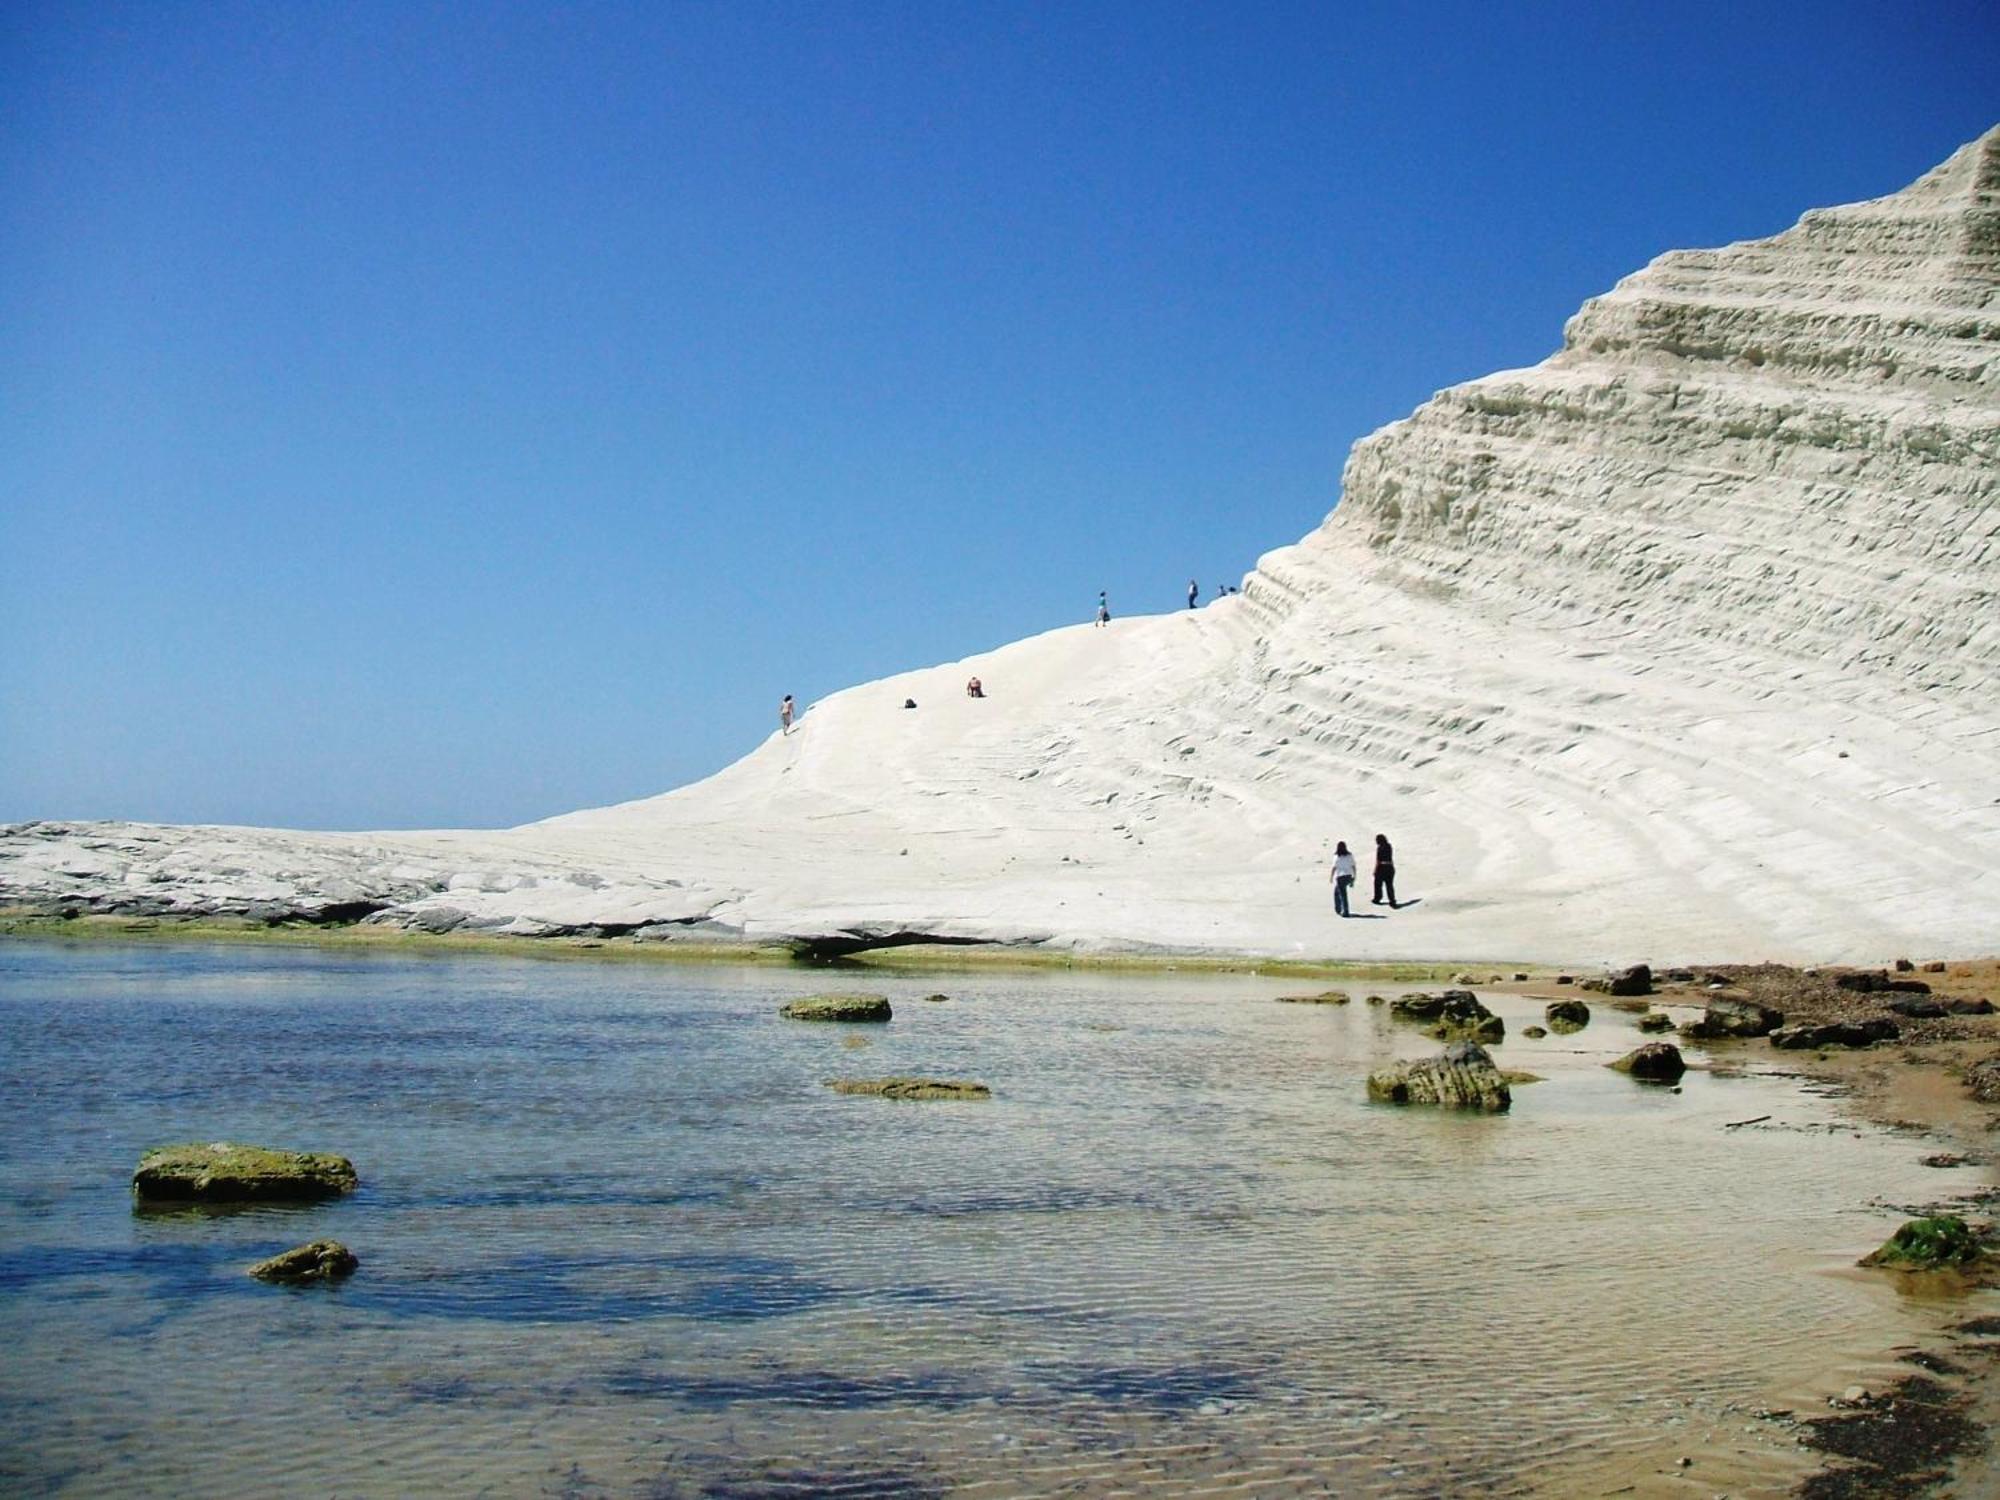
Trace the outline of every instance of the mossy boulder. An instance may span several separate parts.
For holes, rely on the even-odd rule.
[[[1579,1000],[1565,999],[1548,1003],[1545,1009],[1545,1020],[1549,1029],[1558,1033],[1570,1033],[1581,1029],[1588,1025],[1591,1018],[1590,1006]]]
[[[886,1022],[892,1019],[892,1009],[887,998],[881,995],[831,993],[804,997],[784,1005],[780,1011],[781,1016],[794,1020],[844,1022]]]
[[[1911,1270],[1933,1270],[1967,1266],[1981,1260],[1986,1254],[1979,1236],[1961,1217],[1940,1215],[1907,1221],[1878,1249],[1862,1259],[1861,1264]]]
[[[1304,995],[1288,995],[1275,997],[1279,1003],[1318,1005],[1348,1005],[1351,1001],[1350,993],[1338,990],[1328,990],[1316,994]]]
[[[1484,1049],[1474,1042],[1457,1042],[1435,1058],[1394,1063],[1370,1072],[1367,1082],[1368,1097],[1376,1101],[1398,1104],[1421,1104],[1501,1113],[1511,1107],[1511,1093],[1507,1082]]]
[[[260,1280],[297,1284],[328,1281],[344,1278],[358,1268],[358,1258],[340,1242],[333,1240],[318,1240],[283,1252],[248,1268],[248,1274]]]
[[[896,1076],[877,1079],[845,1079],[829,1080],[827,1086],[842,1094],[876,1096],[899,1100],[960,1099],[969,1100],[989,1098],[992,1090],[986,1085],[972,1081]]]
[[[1606,1066],[1643,1081],[1664,1082],[1677,1081],[1687,1069],[1679,1049],[1670,1043],[1654,1042],[1643,1045]]]
[[[187,1202],[220,1203],[314,1201],[350,1193],[359,1185],[355,1170],[348,1158],[324,1154],[290,1152],[228,1142],[178,1144],[156,1148],[144,1154],[132,1178],[133,1193],[142,1202]]]

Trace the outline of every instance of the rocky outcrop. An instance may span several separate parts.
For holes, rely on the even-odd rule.
[[[805,1021],[856,1022],[878,1023],[892,1020],[893,1011],[887,998],[879,994],[830,993],[799,998],[780,1007],[780,1015],[786,1018]]]
[[[1860,1261],[1861,1265],[1920,1271],[1971,1266],[1984,1258],[1985,1250],[1978,1234],[1961,1218],[1948,1214],[1906,1221],[1883,1245]]]
[[[987,1085],[971,1081],[901,1076],[876,1079],[841,1079],[828,1081],[828,1087],[841,1094],[877,1096],[897,1100],[977,1100],[989,1098],[992,1091]]]
[[[249,1267],[247,1274],[260,1280],[296,1284],[330,1281],[344,1278],[358,1269],[359,1259],[345,1246],[336,1240],[320,1240],[293,1248]]]
[[[1791,1026],[1772,1031],[1769,1040],[1773,1047],[1786,1050],[1802,1050],[1835,1047],[1864,1048],[1878,1042],[1896,1039],[1900,1033],[1895,1023],[1884,1016],[1866,1019]]]
[[[143,1203],[235,1203],[319,1200],[354,1191],[359,1182],[351,1161],[335,1155],[282,1151],[228,1142],[178,1144],[156,1148],[143,1155],[132,1177],[133,1193]]]
[[[1505,1023],[1468,990],[1449,990],[1438,994],[1416,993],[1392,1001],[1390,1010],[1393,1019],[1427,1024],[1427,1034],[1440,1041],[1500,1042],[1505,1036]]]
[[[1366,1083],[1370,1099],[1395,1104],[1424,1104],[1497,1113],[1511,1108],[1511,1090],[1487,1052],[1475,1042],[1452,1043],[1438,1057],[1409,1062],[1398,1062],[1372,1071]]]
[[[1644,1081],[1667,1082],[1677,1081],[1687,1069],[1679,1049],[1672,1044],[1655,1042],[1642,1045],[1606,1066]]]
[[[1854,971],[1835,975],[1833,981],[1835,988],[1860,993],[1892,993],[1926,995],[1931,994],[1931,987],[1925,980],[1895,979],[1882,972]]]
[[[1785,1023],[1783,1012],[1760,1003],[1741,993],[1734,995],[1717,994],[1709,996],[1703,1016],[1681,1028],[1684,1035],[1700,1039],[1753,1038],[1767,1035]]]
[[[1585,981],[1583,987],[1615,997],[1633,997],[1649,995],[1653,992],[1652,974],[1648,964],[1637,964],[1595,979]]]

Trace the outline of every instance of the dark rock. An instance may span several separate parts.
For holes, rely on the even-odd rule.
[[[261,1280],[299,1284],[344,1278],[358,1268],[358,1258],[343,1245],[336,1240],[320,1240],[296,1247],[249,1267],[248,1274]]]
[[[1396,1063],[1371,1071],[1366,1085],[1370,1099],[1397,1104],[1426,1104],[1501,1113],[1511,1107],[1511,1091],[1486,1051],[1475,1042],[1456,1042],[1435,1058]]]
[[[1858,993],[1891,992],[1917,994],[1928,994],[1932,991],[1926,982],[1918,980],[1895,980],[1882,973],[1870,971],[1855,971],[1835,975],[1833,982],[1837,988]]]
[[[1545,1008],[1545,1019],[1550,1029],[1560,1033],[1573,1032],[1581,1029],[1589,1023],[1591,1015],[1588,1005],[1579,1000],[1559,1000],[1548,1004]]]
[[[1288,995],[1276,997],[1279,1003],[1325,1005],[1345,1005],[1350,1003],[1351,997],[1346,991],[1330,990],[1318,994],[1302,995]]]
[[[1884,1008],[1897,1015],[1912,1019],[1941,1017],[1948,1012],[1944,1002],[1928,997],[1908,996],[1885,1001]]]
[[[1628,967],[1609,976],[1606,992],[1615,997],[1645,996],[1653,992],[1652,973],[1649,966],[1643,963]]]
[[[1949,1214],[1907,1221],[1878,1249],[1862,1259],[1859,1264],[1917,1270],[1930,1270],[1970,1264],[1983,1258],[1985,1252],[1978,1236],[1961,1218]]]
[[[1557,985],[1570,985],[1575,983],[1574,977],[1567,974],[1559,974],[1554,981]]]
[[[1512,976],[1513,983],[1528,982],[1530,975],[1525,972],[1515,972]]]
[[[225,1142],[178,1144],[149,1150],[138,1165],[132,1180],[134,1195],[143,1202],[250,1202],[313,1201],[354,1191],[359,1182],[350,1160],[334,1155],[289,1152]]]
[[[1546,1037],[1549,1033],[1544,1027],[1537,1025],[1531,1025],[1523,1029],[1522,1036],[1528,1039],[1541,1039]]]
[[[1984,998],[1969,999],[1963,998],[1954,998],[1945,1002],[1948,1012],[1953,1015],[1980,1015],[1993,1014],[1996,1008],[1991,1001]]]
[[[1669,1082],[1677,1080],[1685,1073],[1685,1063],[1677,1047],[1668,1043],[1655,1042],[1644,1044],[1607,1066],[1641,1080]]]
[[[1897,973],[1909,973],[1914,971],[1914,964],[1908,958],[1897,958],[1894,962],[1893,967]]]
[[[1391,1014],[1398,1019],[1421,1021],[1433,1021],[1444,1015],[1447,1007],[1467,1002],[1476,1005],[1480,1002],[1470,990],[1454,989],[1433,994],[1426,992],[1414,992],[1391,1001]]]
[[[1947,973],[1947,965],[1942,961],[1930,961],[1922,965],[1923,972],[1930,973]]]
[[[923,998],[925,1002],[934,1003],[945,1003],[949,1002],[950,998],[947,994],[941,993],[932,993],[924,996]]]
[[[1641,1033],[1656,1033],[1672,1030],[1673,1023],[1670,1017],[1663,1012],[1650,1011],[1637,1018],[1636,1027]]]
[[[892,1017],[891,1005],[885,996],[871,994],[825,994],[805,997],[781,1007],[780,1014],[786,1018],[810,1021],[866,1022],[888,1022]]]
[[[1800,1025],[1782,1028],[1769,1034],[1772,1046],[1783,1050],[1799,1050],[1829,1047],[1865,1047],[1880,1041],[1895,1039],[1901,1034],[1894,1022],[1885,1017],[1873,1017],[1862,1020],[1833,1022],[1815,1025]]]
[[[1684,1034],[1695,1038],[1751,1038],[1767,1035],[1784,1024],[1783,1012],[1750,999],[1741,992],[1731,993],[1715,992],[1708,998],[1702,1018],[1683,1027]]]
[[[1391,1012],[1395,1019],[1431,1022],[1427,1033],[1440,1041],[1498,1042],[1504,1038],[1505,1024],[1469,991],[1454,990],[1435,995],[1409,996],[1392,1003]]]
[[[1669,983],[1684,984],[1692,983],[1695,977],[1693,971],[1683,968],[1666,970],[1661,977]]]
[[[978,1082],[914,1077],[889,1077],[869,1080],[857,1079],[830,1080],[827,1086],[842,1094],[876,1096],[899,1100],[963,1099],[985,1099],[990,1097],[990,1088]]]

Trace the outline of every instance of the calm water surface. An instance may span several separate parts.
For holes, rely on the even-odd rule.
[[[775,1007],[828,981],[812,972],[0,941],[0,1489],[17,1494],[968,1495],[1174,1493],[1397,1495],[1557,1491],[1704,1422],[1744,1426],[1732,1407],[1805,1390],[1948,1317],[1843,1269],[1898,1221],[1867,1201],[1932,1198],[1954,1186],[1917,1166],[1924,1142],[1847,1127],[1831,1104],[1776,1076],[1690,1074],[1680,1093],[1638,1085],[1600,1066],[1638,1041],[1629,1018],[1606,1009],[1578,1036],[1506,1043],[1502,1063],[1546,1074],[1497,1119],[1368,1106],[1362,1078],[1381,1059],[1435,1048],[1360,999],[1344,1009],[1273,1004],[1298,982],[1167,975],[863,976],[897,1006],[889,1026],[784,1023]],[[364,1188],[335,1205],[215,1216],[134,1214],[128,1174],[149,1144],[226,1138],[351,1155]],[[348,1242],[363,1269],[338,1289],[272,1289],[243,1276],[254,1259],[321,1235]],[[912,1072],[985,1080],[991,1102],[906,1104],[832,1094],[824,1079]],[[1779,1488],[1797,1467],[1775,1442],[1746,1477]],[[1489,996],[1517,1034],[1540,1007]]]

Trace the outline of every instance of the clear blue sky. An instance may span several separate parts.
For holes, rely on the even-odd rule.
[[[1447,384],[1549,354],[1575,305],[1662,250],[1778,231],[1808,207],[1892,191],[2000,118],[2000,8],[1990,4],[942,4],[49,4],[12,0],[0,28],[0,818],[109,817],[347,827],[499,825],[663,790],[726,764],[772,728],[775,705],[1085,618],[1103,586],[1121,614],[1173,608],[1193,572],[1207,591],[1321,521],[1349,444]]]

